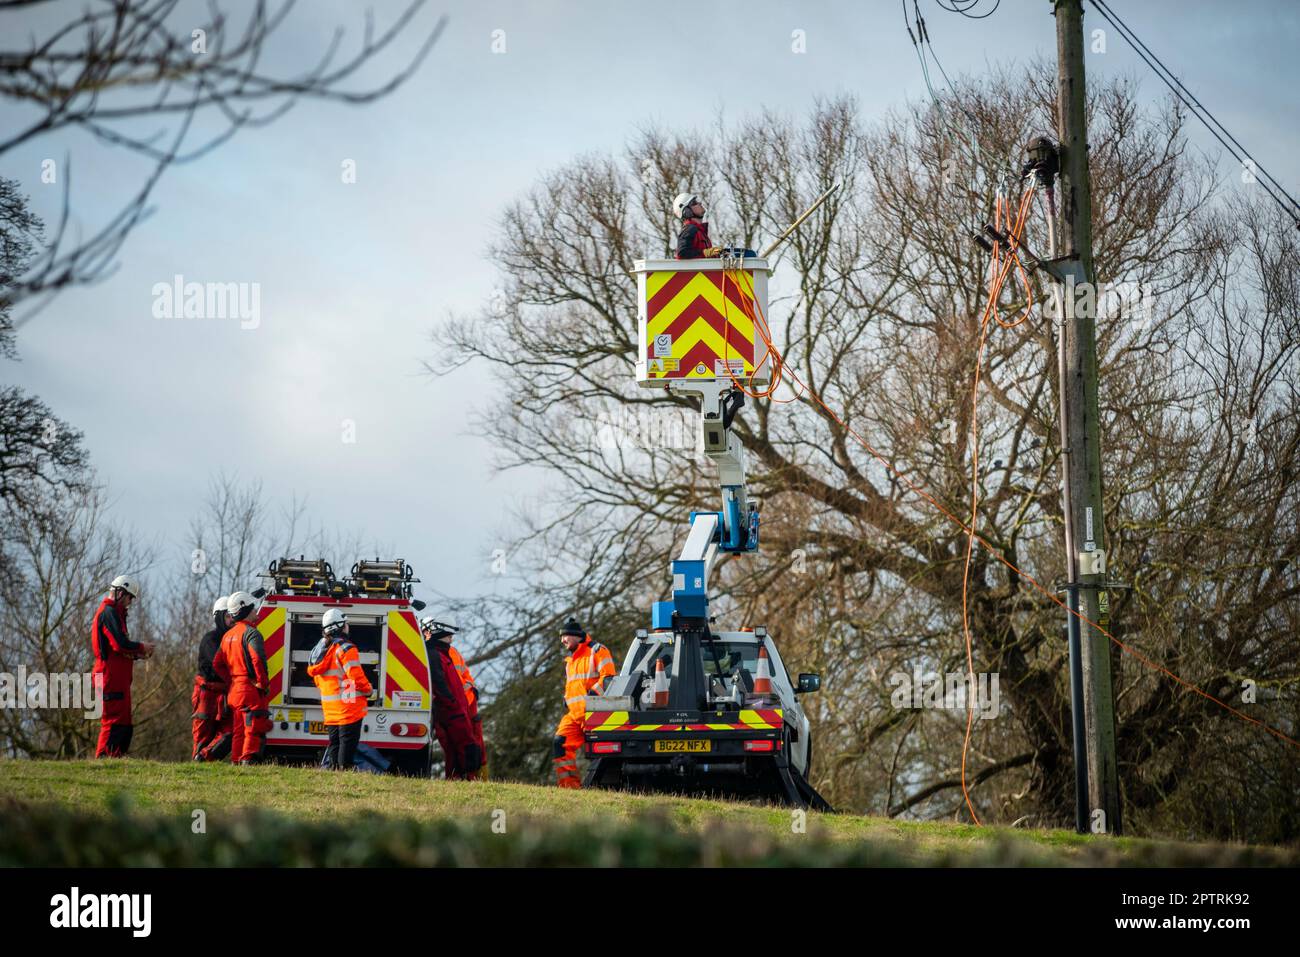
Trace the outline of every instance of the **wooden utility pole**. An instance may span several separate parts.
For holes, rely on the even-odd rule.
[[[1109,597],[1105,590],[1106,571],[1098,403],[1098,376],[1095,335],[1096,302],[1101,298],[1095,283],[1092,256],[1091,201],[1086,130],[1083,19],[1081,0],[1055,0],[1058,52],[1058,135],[1060,142],[1061,214],[1059,271],[1064,281],[1059,300],[1063,306],[1064,373],[1061,385],[1066,420],[1063,431],[1068,443],[1063,453],[1067,491],[1067,566],[1072,572],[1072,605],[1086,618],[1105,627],[1109,622]],[[1091,831],[1119,834],[1122,828],[1115,744],[1114,696],[1111,676],[1109,639],[1086,621],[1080,623],[1090,822]]]

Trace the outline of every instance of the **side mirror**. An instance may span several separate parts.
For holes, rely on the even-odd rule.
[[[263,598],[267,593],[266,589],[260,587],[251,592],[251,593],[254,598],[259,599]]]
[[[813,673],[801,673],[798,678],[798,686],[795,694],[815,692],[820,690],[820,675]]]
[[[426,607],[426,603],[423,601],[418,599],[414,599],[411,603],[412,607],[417,611],[422,611]]]

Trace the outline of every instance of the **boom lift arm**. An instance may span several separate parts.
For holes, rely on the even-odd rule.
[[[715,512],[691,512],[690,533],[679,557],[673,563],[673,601],[655,603],[651,622],[657,628],[674,627],[673,616],[676,612],[676,627],[703,631],[708,625],[708,580],[719,552],[740,553],[757,550],[759,538],[759,507],[747,497],[745,449],[731,428],[736,414],[744,403],[744,393],[729,380],[676,380],[665,383],[670,391],[700,396],[701,402],[701,442],[704,453],[718,465],[722,510]]]

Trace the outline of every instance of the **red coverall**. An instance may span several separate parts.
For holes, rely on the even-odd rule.
[[[476,775],[483,762],[482,751],[474,732],[468,704],[462,683],[450,655],[450,646],[447,642],[435,639],[427,642],[433,700],[434,726],[435,733],[444,753],[446,769],[445,776],[449,779],[468,779]]]
[[[214,668],[214,659],[220,647],[222,631],[215,628],[206,633],[200,641],[197,666],[192,695],[192,715],[193,759],[206,761],[223,759],[229,749],[232,736],[231,712],[226,701],[227,686],[220,678]]]
[[[96,748],[96,757],[124,757],[128,752],[133,732],[131,700],[131,687],[133,675],[133,661],[143,647],[129,638],[126,623],[126,610],[110,597],[104,597],[92,621],[91,641],[94,657],[93,682],[100,691],[102,704],[101,729]]]
[[[213,664],[218,676],[229,685],[228,703],[232,712],[231,761],[237,764],[252,764],[262,760],[266,734],[272,727],[269,708],[269,683],[266,656],[261,633],[251,624],[245,620],[236,622],[224,635]]]

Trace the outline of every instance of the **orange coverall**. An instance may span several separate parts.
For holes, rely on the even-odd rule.
[[[269,684],[266,655],[260,631],[247,621],[237,621],[224,635],[213,664],[218,676],[229,686],[228,701],[232,714],[231,762],[237,764],[258,762],[263,756],[265,736],[272,726],[269,708]]]
[[[553,756],[558,786],[562,788],[581,788],[576,762],[577,751],[584,745],[583,731],[585,715],[585,697],[589,694],[601,694],[617,672],[611,652],[587,634],[582,641],[566,659],[566,677],[564,695],[567,711],[557,727],[553,741]]]

